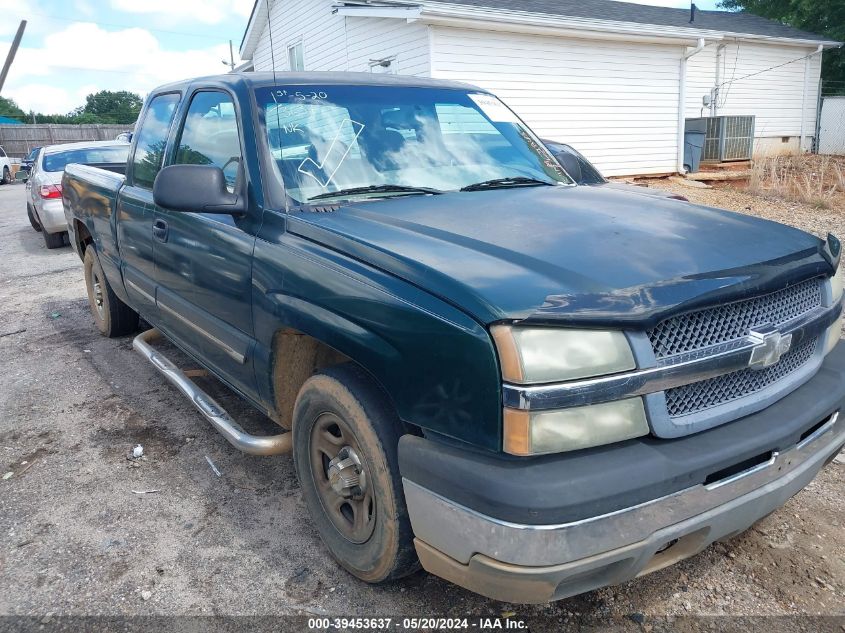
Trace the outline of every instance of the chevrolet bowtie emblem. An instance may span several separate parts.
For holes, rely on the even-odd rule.
[[[768,325],[752,329],[749,334],[749,339],[755,344],[748,363],[751,368],[757,370],[763,369],[776,364],[785,353],[789,351],[792,343],[792,334],[783,335],[772,326]]]

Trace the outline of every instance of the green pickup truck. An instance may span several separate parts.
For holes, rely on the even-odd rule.
[[[133,344],[238,450],[262,456],[292,452],[304,500],[327,549],[350,573],[368,582],[390,581],[422,568],[486,596],[514,602],[546,602],[633,578],[673,563],[750,527],[808,484],[845,444],[845,348],[840,344],[843,284],[839,242],[745,215],[602,187],[578,186],[534,133],[493,94],[468,85],[424,79],[349,73],[236,73],[162,86],[149,94],[133,137],[125,176],[92,167],[68,165],[61,188],[71,241],[82,259],[94,323],[105,336],[137,335]],[[162,335],[281,427],[277,435],[250,435],[155,344]],[[154,328],[137,334],[139,317]]]

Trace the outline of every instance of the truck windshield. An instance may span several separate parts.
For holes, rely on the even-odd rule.
[[[448,89],[413,87],[316,85],[262,88],[255,92],[263,111],[269,145],[276,167],[276,176],[283,180],[288,195],[298,202],[330,199],[335,191],[338,199],[412,195],[457,190],[484,182],[489,186],[536,186],[573,183],[538,138],[500,100],[486,93]]]

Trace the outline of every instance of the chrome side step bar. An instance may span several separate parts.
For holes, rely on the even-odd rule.
[[[156,369],[181,391],[204,416],[233,446],[246,453],[256,455],[273,455],[291,452],[292,439],[290,431],[272,436],[257,436],[246,433],[217,402],[196,385],[185,373],[177,367],[160,352],[154,349],[150,343],[163,337],[158,330],[154,328],[137,335],[133,341],[133,349],[150,361]]]

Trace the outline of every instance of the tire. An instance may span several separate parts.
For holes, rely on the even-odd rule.
[[[356,577],[371,584],[400,578],[417,570],[419,566],[399,475],[397,449],[401,426],[397,416],[382,393],[363,370],[352,364],[344,364],[326,369],[308,379],[298,393],[293,416],[293,456],[305,503],[322,540],[338,563]],[[357,480],[358,485],[346,486],[342,495],[333,488],[328,476],[331,452],[338,453],[347,485]],[[341,476],[336,483],[345,482]]]
[[[83,262],[86,285],[90,309],[96,325],[101,334],[110,338],[120,337],[134,332],[138,329],[139,321],[139,314],[124,303],[115,295],[106,278],[93,245],[89,245],[85,251]]]
[[[27,213],[29,221],[33,229],[38,232],[42,232],[42,228],[40,224],[34,214],[31,206],[27,204]]]
[[[65,245],[64,236],[64,232],[52,233],[42,229],[42,235],[47,249],[55,249],[63,247]]]
[[[12,182],[12,179],[10,171],[8,167],[4,167],[2,177],[2,184],[8,184]]]

